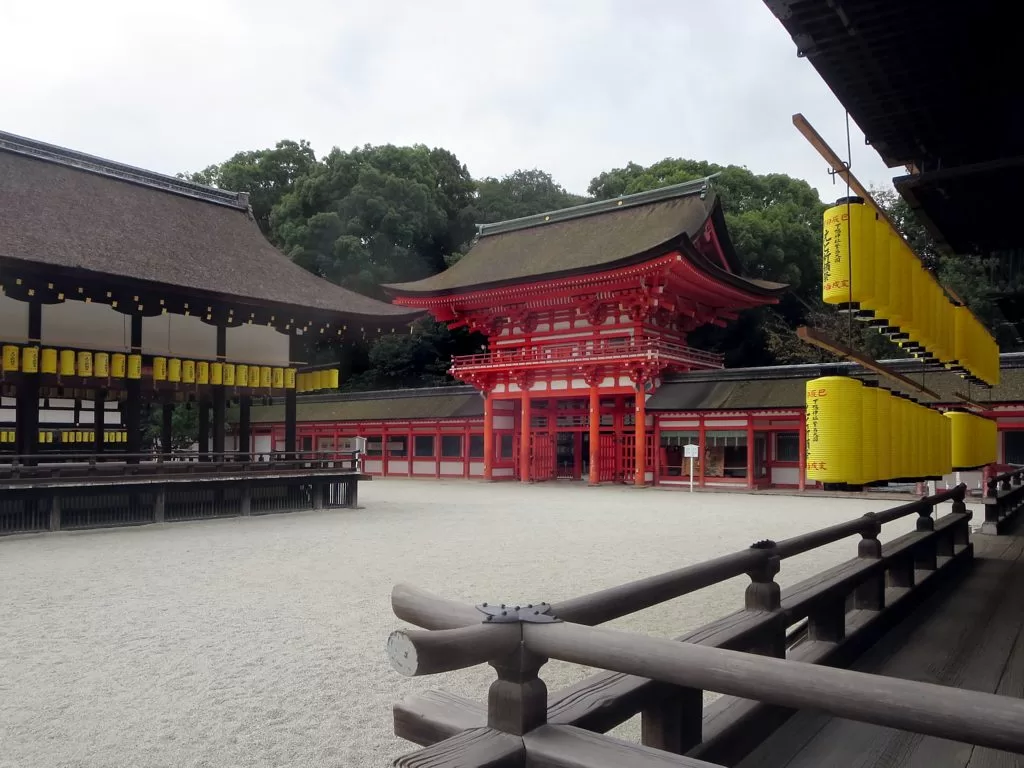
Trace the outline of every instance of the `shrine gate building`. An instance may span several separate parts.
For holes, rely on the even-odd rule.
[[[645,405],[667,374],[721,368],[722,356],[687,346],[687,334],[705,324],[725,325],[742,310],[776,302],[786,286],[743,277],[725,225],[721,204],[708,178],[653,191],[484,226],[468,253],[450,269],[424,280],[388,286],[397,304],[428,311],[451,328],[465,326],[486,336],[488,346],[481,353],[453,358],[451,374],[483,393],[483,478],[553,479],[569,458],[575,478],[585,475],[592,484],[628,478],[638,486],[654,480],[654,422]]]

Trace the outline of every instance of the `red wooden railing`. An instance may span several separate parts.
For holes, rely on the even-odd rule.
[[[453,357],[451,371],[455,373],[478,369],[498,367],[537,367],[571,363],[646,360],[689,368],[723,368],[723,355],[692,348],[657,339],[619,339],[591,340],[569,344],[509,349],[496,349],[483,353]]]

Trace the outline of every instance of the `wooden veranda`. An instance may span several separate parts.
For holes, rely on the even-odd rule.
[[[411,695],[394,706],[395,734],[425,747],[395,762],[400,766],[651,766],[745,766],[900,765],[959,766],[1024,764],[1024,732],[1024,607],[1018,599],[1024,583],[1024,535],[1010,533],[1024,499],[1020,471],[993,479],[985,497],[987,528],[1001,534],[971,534],[965,486],[783,541],[761,541],[740,552],[559,603],[462,605],[402,585],[391,596],[396,616],[431,631],[401,630],[389,637],[388,652],[395,669],[406,675],[434,674],[488,662],[497,672],[485,704],[437,692]],[[673,641],[595,626],[743,574],[750,578],[742,609]],[[774,581],[784,559],[858,534],[857,557],[784,590]],[[566,690],[548,692],[542,678],[543,665],[551,658],[605,670]],[[640,713],[643,744],[626,743],[603,734]],[[877,538],[884,524],[916,514],[915,530],[882,545]],[[725,694],[704,707],[704,691]]]

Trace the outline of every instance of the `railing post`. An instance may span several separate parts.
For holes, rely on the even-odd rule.
[[[537,676],[540,669],[548,660],[532,653],[520,645],[515,651],[503,659],[490,662],[499,677],[491,685],[488,692],[488,727],[519,736],[547,723],[547,689],[545,683]]]
[[[244,482],[241,484],[240,513],[241,516],[249,516],[251,513],[251,493],[252,487],[250,482]]]
[[[61,529],[61,502],[59,494],[56,489],[52,489],[50,500],[50,504],[48,530],[53,531],[57,531]]]
[[[933,571],[938,567],[936,559],[937,549],[935,537],[933,536],[920,542],[914,549],[914,568],[918,570]],[[919,532],[929,532],[934,531],[934,521],[931,516],[934,510],[934,504],[926,499],[921,501],[918,511],[918,517],[915,529]]]
[[[683,754],[701,743],[703,736],[702,728],[703,714],[703,690],[666,685],[666,696],[659,702],[644,709],[641,714],[641,741],[643,745],[675,754]]]
[[[856,609],[876,611],[882,611],[885,606],[885,587],[884,574],[880,574],[867,578],[855,591],[854,604]],[[858,544],[858,557],[862,559],[880,560],[882,555],[882,547],[878,539],[882,526],[873,513],[868,513],[864,516],[866,520],[861,540]]]
[[[751,549],[763,551],[764,555],[760,563],[748,572],[751,582],[746,588],[744,596],[744,606],[747,611],[768,612],[779,612],[781,601],[781,591],[779,586],[774,580],[775,575],[779,572],[781,559],[775,552],[775,541],[763,540],[752,545]],[[785,628],[780,621],[771,624],[765,631],[767,636],[753,647],[747,649],[750,653],[784,658],[786,649]]]
[[[163,484],[158,484],[155,489],[154,504],[154,523],[161,523],[165,522],[166,516],[166,504],[167,486]]]

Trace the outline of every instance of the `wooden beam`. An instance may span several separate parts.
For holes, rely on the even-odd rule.
[[[485,727],[487,723],[487,711],[485,706],[478,702],[442,691],[427,691],[408,696],[393,706],[394,732],[396,736],[422,746],[427,746],[452,737],[466,730]]]
[[[896,372],[867,356],[831,338],[819,330],[805,326],[800,326],[796,332],[798,337],[802,340],[857,364],[903,386],[924,394],[936,400],[941,400],[940,396],[932,390]]]
[[[428,629],[438,630],[458,628],[473,624],[482,624],[485,615],[474,607],[439,597],[429,592],[407,584],[397,584],[392,591],[392,606],[394,614],[399,618],[411,624]]]
[[[492,768],[522,768],[525,764],[525,749],[522,738],[488,728],[479,728],[463,732],[451,738],[410,754],[401,757],[394,761],[395,768]]]
[[[518,622],[506,623],[482,623],[450,629],[429,631],[403,630],[392,632],[387,641],[387,653],[394,668],[403,675],[411,677],[447,672],[489,662],[507,656],[519,645],[521,638]]]
[[[527,764],[532,768],[617,768],[628,766],[632,768],[715,768],[714,764],[623,741],[604,735],[569,726],[546,725],[528,733],[523,737],[527,756]]]
[[[525,648],[543,657],[635,675],[683,686],[718,692],[798,710],[816,710],[838,717],[951,740],[1024,754],[1024,700],[1003,696],[734,651],[722,650],[616,630],[565,623],[523,625]]]

